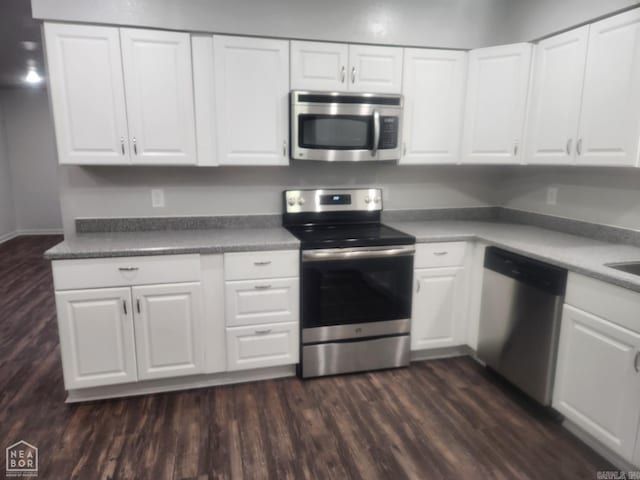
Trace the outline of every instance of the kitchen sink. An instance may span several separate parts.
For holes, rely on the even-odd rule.
[[[618,270],[632,274],[640,276],[640,261],[636,261],[632,262],[626,262],[606,264],[605,266]]]

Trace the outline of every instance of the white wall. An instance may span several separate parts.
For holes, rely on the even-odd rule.
[[[61,195],[65,232],[70,234],[74,229],[73,220],[78,217],[119,217],[167,215],[208,215],[282,213],[282,190],[297,188],[360,186],[383,187],[386,209],[454,207],[495,205],[502,200],[493,186],[501,177],[500,169],[489,167],[400,167],[396,164],[338,164],[293,161],[291,167],[181,168],[89,167],[68,167],[61,171]],[[151,188],[165,189],[166,208],[151,208]]]
[[[15,210],[13,196],[9,158],[7,152],[6,137],[3,118],[2,106],[0,102],[0,241],[6,238],[16,230],[15,217]]]
[[[0,91],[0,102],[2,106],[6,137],[6,149],[11,168],[11,180],[13,190],[15,209],[16,229],[23,233],[47,231],[58,231],[62,224],[58,195],[58,170],[52,119],[50,115],[47,91],[43,88],[34,89],[23,88],[21,89],[8,89]]]
[[[599,223],[640,230],[640,171],[628,168],[604,168],[536,167],[513,167],[503,184],[503,202],[505,206],[539,213],[555,215]],[[548,186],[559,186],[557,201],[557,205],[547,205],[546,200]]]
[[[191,31],[199,31],[349,42],[425,46],[452,48],[470,48],[495,44],[501,36],[500,31],[505,25],[493,21],[511,0],[232,0],[193,0],[187,1],[161,0],[31,0],[34,18],[161,28]]]

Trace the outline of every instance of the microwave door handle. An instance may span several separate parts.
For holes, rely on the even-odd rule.
[[[374,109],[373,113],[374,131],[373,146],[371,154],[372,157],[375,157],[377,153],[380,136],[380,116],[378,111]]]

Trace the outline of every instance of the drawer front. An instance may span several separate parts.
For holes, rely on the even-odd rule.
[[[414,262],[414,268],[429,268],[436,267],[459,266],[464,265],[466,246],[465,242],[449,242],[445,243],[416,244],[416,254]]]
[[[199,255],[184,255],[104,258],[95,259],[61,260],[52,262],[55,290],[83,289],[150,284],[177,283],[200,281],[200,262]]]
[[[582,275],[570,272],[568,277],[565,303],[582,310],[610,321],[640,334],[640,293]]]
[[[284,277],[299,277],[299,250],[287,250],[285,251],[245,252],[233,253],[224,254],[224,262],[225,280],[239,280],[260,279]]]
[[[285,322],[297,322],[299,318],[299,278],[286,278],[284,279],[272,279],[226,282],[225,287],[226,323],[227,327]]]
[[[267,324],[258,326],[226,328],[228,371],[260,368],[274,366],[296,364],[299,360],[299,324],[295,322],[280,324]]]

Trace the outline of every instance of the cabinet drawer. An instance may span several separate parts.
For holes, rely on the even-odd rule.
[[[416,245],[416,253],[414,263],[414,268],[424,268],[454,266],[462,266],[464,261],[466,246],[465,242],[450,242],[444,243],[420,244]]]
[[[267,323],[288,322],[298,321],[299,315],[299,278],[286,278],[284,279],[270,279],[243,281],[227,282],[225,288],[226,322],[227,327],[246,325],[254,325]]]
[[[227,340],[227,349],[228,371],[241,370],[283,365],[296,364],[299,360],[299,324],[295,322],[280,324],[268,324],[259,326],[227,328],[226,332]]]
[[[241,280],[271,278],[286,277],[299,277],[299,252],[296,250],[288,250],[286,251],[244,252],[236,253],[229,253],[224,255],[224,264],[225,280]]]
[[[640,293],[598,280],[593,278],[570,272],[568,277],[565,303],[598,316],[640,334],[640,315],[638,311],[640,304]]]
[[[81,289],[149,284],[192,282],[200,280],[200,264],[199,255],[187,255],[128,257],[69,260],[61,260],[52,262],[55,290]]]

